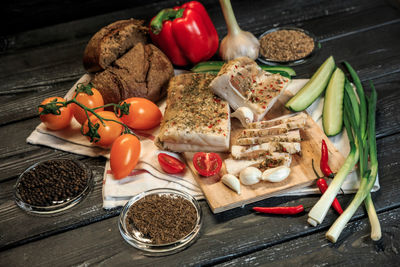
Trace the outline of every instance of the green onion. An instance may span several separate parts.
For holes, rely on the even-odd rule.
[[[344,181],[348,174],[354,167],[358,160],[359,156],[359,151],[358,147],[354,144],[353,137],[349,124],[349,119],[344,115],[344,123],[347,133],[349,137],[351,149],[344,163],[337,173],[329,186],[327,190],[321,197],[317,203],[313,206],[308,215],[308,221],[311,225],[315,226],[323,221],[332,203],[339,191]]]
[[[371,81],[372,92],[370,99],[366,99],[359,77],[351,66],[346,61],[345,64],[355,84],[357,95],[354,91],[348,79],[345,83],[344,112],[344,124],[349,140],[351,148],[349,155],[325,193],[310,211],[308,221],[310,224],[315,225],[322,222],[332,202],[339,190],[348,173],[352,170],[355,164],[359,160],[360,182],[360,186],[353,200],[347,208],[334,223],[326,234],[327,238],[333,242],[337,242],[337,239],[347,223],[364,200],[371,226],[371,238],[378,241],[381,237],[381,229],[374,205],[373,205],[370,192],[376,180],[378,165],[376,147],[375,122],[375,114],[377,97],[376,91]],[[370,158],[370,168],[368,171],[368,154]],[[367,127],[367,119],[368,121],[368,130]]]
[[[375,183],[378,167],[375,131],[375,114],[377,98],[375,87],[372,87],[371,99],[368,102],[368,128],[367,137],[369,148],[369,154],[371,163],[371,167],[369,171],[364,171],[361,175],[361,179],[360,186],[353,200],[346,209],[333,224],[326,234],[326,236],[331,242],[336,242],[340,234],[348,222],[354,214],[362,202],[367,198],[367,203],[371,200],[366,197],[370,196],[370,191]],[[353,125],[353,129],[359,136],[361,135],[360,131],[363,127],[361,121],[358,129],[357,125]],[[380,238],[381,234],[380,233],[373,232],[374,238]],[[375,232],[379,230],[375,224],[373,228]],[[370,219],[379,224],[378,220],[370,217]],[[362,113],[361,113],[361,117],[361,118],[367,115]],[[368,157],[368,152],[362,156]],[[361,105],[361,112],[363,112],[363,109]],[[362,101],[360,99],[360,104],[362,105]],[[360,162],[364,160],[360,158]],[[366,205],[370,208],[370,205]],[[362,139],[358,141],[362,141]]]

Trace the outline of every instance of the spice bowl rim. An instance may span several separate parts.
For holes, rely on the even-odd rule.
[[[66,211],[75,206],[83,200],[84,200],[91,190],[93,186],[94,176],[92,170],[85,164],[75,159],[67,158],[58,158],[54,159],[41,160],[31,165],[22,172],[19,176],[14,186],[13,193],[16,204],[24,211],[34,215],[47,216],[57,215],[62,214]],[[87,184],[85,188],[76,196],[61,203],[56,204],[48,206],[42,206],[32,205],[25,202],[21,197],[18,191],[18,186],[20,183],[23,176],[29,171],[41,164],[52,161],[63,161],[65,160],[72,161],[81,167],[85,172],[87,176]]]
[[[186,192],[180,190],[167,188],[159,188],[144,191],[132,197],[124,206],[120,214],[118,222],[120,233],[126,242],[136,248],[142,251],[143,254],[149,256],[163,256],[173,254],[182,251],[194,243],[198,239],[202,225],[203,217],[201,207],[195,198]],[[126,217],[131,206],[138,201],[146,196],[152,195],[154,194],[180,196],[187,200],[195,207],[197,214],[196,224],[192,231],[184,237],[174,242],[163,244],[152,244],[154,243],[143,241],[147,238],[140,238],[132,234],[127,230]]]
[[[307,30],[298,27],[292,26],[282,26],[278,27],[272,28],[266,31],[259,36],[258,39],[261,45],[261,39],[266,35],[272,32],[275,32],[281,30],[293,30],[305,33],[307,35],[314,40],[314,47],[312,51],[306,56],[302,58],[296,60],[288,61],[277,61],[269,59],[265,57],[261,54],[261,48],[258,58],[256,59],[262,63],[273,66],[279,65],[284,66],[295,66],[303,64],[307,62],[311,59],[316,55],[320,48],[320,45],[315,35]]]

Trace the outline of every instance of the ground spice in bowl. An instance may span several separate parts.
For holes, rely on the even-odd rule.
[[[198,239],[202,224],[202,213],[200,205],[192,196],[185,192],[179,190],[163,188],[145,191],[131,198],[125,205],[121,212],[119,219],[119,229],[122,236],[126,242],[138,249],[145,255],[150,256],[162,256],[172,254],[180,251],[188,247]]]
[[[315,41],[311,34],[301,29],[288,27],[289,28],[279,28],[268,31],[260,37],[260,53],[263,60],[282,63],[294,62],[305,58],[313,52],[315,48]]]
[[[187,200],[179,196],[172,196],[155,194],[144,197],[132,205],[129,210],[126,218],[128,231],[133,231],[134,227],[145,236],[149,238],[153,244],[165,244],[174,242],[181,239],[189,234],[195,227],[197,219],[197,212],[194,206]]]
[[[64,210],[71,205],[74,205],[79,200],[83,193],[88,191],[92,178],[90,170],[83,164],[77,161],[69,159],[55,159],[37,163],[30,167],[20,175],[15,187],[15,196],[17,204],[25,210],[40,213],[53,213],[59,210]]]

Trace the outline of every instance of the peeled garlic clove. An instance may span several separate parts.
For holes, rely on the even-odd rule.
[[[285,166],[279,166],[279,167],[268,169],[262,173],[262,178],[260,178],[264,181],[275,182],[280,182],[287,178],[289,176],[290,172],[291,171],[289,167]]]
[[[254,167],[248,167],[241,171],[239,175],[241,183],[245,185],[252,185],[257,183],[260,181],[262,174],[262,172],[258,169]]]
[[[231,114],[231,118],[232,117],[239,119],[241,123],[244,127],[247,127],[248,124],[253,122],[254,118],[254,115],[252,111],[247,107],[239,107],[236,111]]]
[[[225,174],[221,179],[222,183],[224,184],[231,189],[239,194],[240,194],[240,183],[237,177],[231,174]]]

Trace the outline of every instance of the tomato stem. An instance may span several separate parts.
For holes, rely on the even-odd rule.
[[[124,127],[124,134],[128,133],[133,135],[139,138],[127,125],[120,121],[105,118],[99,115],[95,110],[102,108],[110,107],[114,107],[114,112],[117,116],[125,114],[129,114],[129,104],[125,103],[121,104],[123,105],[112,103],[92,108],[86,106],[76,100],[76,94],[71,100],[63,101],[56,101],[43,105],[39,105],[40,108],[44,108],[41,115],[52,113],[56,115],[60,115],[60,108],[65,107],[71,104],[75,104],[84,110],[85,113],[88,120],[88,126],[89,130],[85,134],[83,131],[83,124],[81,128],[81,133],[86,136],[90,137],[90,142],[97,142],[100,138],[97,132],[99,125],[91,123],[89,112],[98,118],[102,125],[105,127],[105,121],[109,121],[117,123]],[[82,86],[76,90],[87,89]]]

